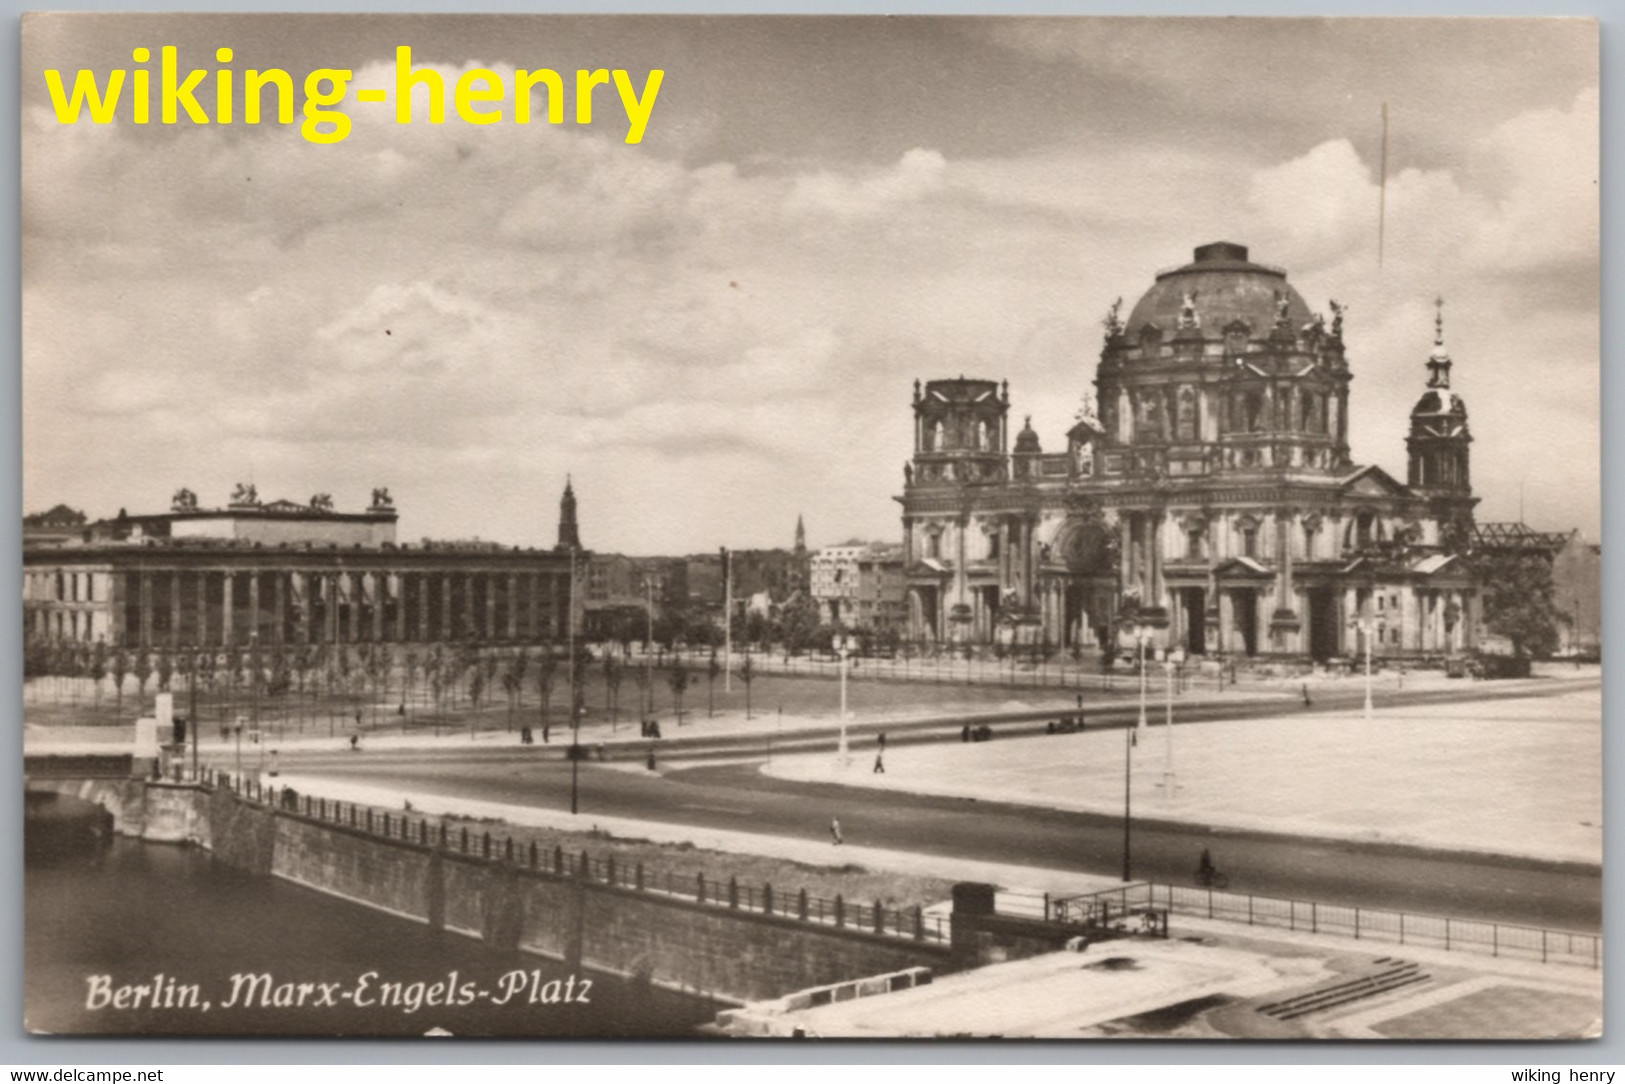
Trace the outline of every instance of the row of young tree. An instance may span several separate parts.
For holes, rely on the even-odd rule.
[[[377,726],[393,717],[404,725],[475,724],[500,696],[506,700],[505,726],[528,725],[526,692],[535,691],[536,720],[545,730],[555,722],[555,697],[573,706],[565,721],[578,721],[597,706],[587,704],[588,685],[601,685],[604,717],[617,724],[624,713],[646,719],[655,715],[657,691],[664,685],[680,726],[687,692],[702,674],[708,685],[707,713],[715,714],[715,685],[723,666],[715,650],[700,668],[677,656],[633,660],[609,646],[598,655],[578,644],[573,664],[566,646],[546,642],[533,648],[493,648],[474,645],[312,645],[221,649],[173,648],[133,649],[94,643],[40,641],[26,646],[24,672],[35,688],[58,703],[110,702],[114,724],[142,714],[149,690],[176,694],[180,713],[200,722],[212,714],[224,727],[247,715],[253,724],[304,727],[325,721],[331,734],[347,723]],[[757,669],[748,654],[734,672],[745,684],[747,699]],[[622,689],[629,678],[638,693],[635,705],[623,706]],[[134,703],[127,712],[124,698],[134,682]]]
[[[775,605],[768,611],[755,610],[736,612],[731,619],[730,635],[735,649],[742,653],[746,646],[761,654],[781,653],[787,658],[814,652],[830,652],[837,636],[850,634],[859,638],[861,653],[893,653],[903,648],[903,636],[899,628],[849,629],[823,620],[818,604],[808,596],[798,596],[784,603]],[[608,639],[629,653],[634,644],[651,644],[669,652],[680,645],[689,650],[721,649],[726,637],[718,613],[701,607],[667,607],[653,621],[635,607],[613,614],[604,630]]]

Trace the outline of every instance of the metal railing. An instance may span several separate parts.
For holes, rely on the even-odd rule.
[[[1075,924],[1099,921],[1101,915],[1124,915],[1149,909],[1162,909],[1172,915],[1211,919],[1402,945],[1414,945],[1599,968],[1600,964],[1600,935],[1478,920],[1429,915],[1193,887],[1188,888],[1150,883],[1138,883],[1072,897],[1044,897],[1043,912],[1046,920]]]
[[[325,824],[496,864],[504,864],[554,878],[572,879],[714,907],[832,927],[901,940],[947,943],[951,933],[941,914],[926,916],[921,906],[888,907],[879,899],[868,903],[811,895],[805,889],[781,890],[771,884],[740,883],[737,878],[717,879],[650,869],[640,862],[593,856],[587,851],[573,852],[481,829],[368,805],[318,797],[207,769],[191,777],[178,765],[172,771],[174,782],[193,781],[205,787],[229,791],[245,802]]]

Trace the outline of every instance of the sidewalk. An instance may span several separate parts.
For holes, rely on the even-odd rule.
[[[1167,727],[1158,703],[1132,752],[1134,810],[1141,816],[1200,825],[1359,842],[1386,843],[1600,865],[1602,853],[1601,697],[1598,689],[1567,682],[1551,697],[1380,706],[1368,723],[1361,712],[1302,713]],[[1096,814],[1118,814],[1123,804],[1126,735],[1119,728],[978,743],[943,743],[887,749],[884,774],[872,772],[878,747],[872,738],[855,745],[847,764],[827,751],[777,755],[762,771],[780,779],[1021,804]]]
[[[907,874],[995,884],[1005,891],[1030,895],[1076,895],[1121,885],[1119,880],[1080,872],[967,860],[870,847],[852,839],[838,846],[830,842],[588,814],[572,815],[563,811],[444,796],[391,787],[361,785],[284,773],[275,782],[303,795],[384,807],[404,808],[408,802],[416,813],[497,819],[514,825],[582,832],[602,832],[621,838],[692,846],[720,852],[762,855],[815,866],[857,865]]]

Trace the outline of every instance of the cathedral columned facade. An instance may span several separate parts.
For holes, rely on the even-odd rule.
[[[1345,353],[1343,306],[1329,302],[1330,319],[1311,310],[1280,269],[1251,261],[1241,245],[1221,242],[1197,248],[1193,262],[1161,273],[1123,320],[1119,302],[1109,314],[1095,385],[1098,410],[1084,409],[1058,449],[1045,452],[1029,421],[1012,437],[1008,384],[961,377],[914,385],[915,454],[905,469],[904,518],[909,631],[914,639],[953,643],[1119,644],[1131,629],[1191,655],[1334,657],[1363,652],[1417,658],[1445,656],[1473,646],[1479,594],[1458,552],[1472,525],[1466,405],[1450,389],[1450,363],[1439,317],[1425,389],[1412,414],[1407,482],[1351,461],[1348,442],[1350,368]]]

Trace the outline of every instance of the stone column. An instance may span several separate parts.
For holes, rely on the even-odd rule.
[[[1292,517],[1289,512],[1277,517],[1277,542],[1280,564],[1280,582],[1279,589],[1282,608],[1295,611],[1296,607],[1291,533],[1289,528]]]
[[[308,573],[296,570],[289,574],[289,588],[297,613],[294,641],[302,644],[309,644],[312,639],[312,591],[310,586]]]
[[[552,580],[552,607],[551,616],[552,638],[556,640],[564,638],[565,632],[565,627],[563,623],[568,573],[561,575],[553,575]]]
[[[484,635],[486,640],[493,640],[497,638],[496,619],[496,595],[499,578],[496,574],[486,573],[480,577],[485,586],[485,612],[483,616]]]
[[[997,574],[1001,594],[1012,585],[1014,574],[1014,560],[1011,551],[1011,542],[1008,518],[1000,517],[996,529],[999,548],[999,559],[997,563]]]
[[[153,638],[153,605],[152,572],[144,571],[139,574],[138,586],[139,626],[139,645],[143,647],[151,646]]]
[[[234,588],[234,574],[228,571],[220,574],[222,578],[222,630],[221,643],[226,646],[235,643],[233,626]]]
[[[1125,511],[1120,513],[1119,524],[1120,543],[1119,550],[1119,594],[1125,594],[1130,587],[1137,584],[1136,551],[1133,541],[1132,514]]]
[[[454,641],[456,634],[456,618],[453,612],[453,601],[452,578],[450,574],[440,574],[438,589],[442,598],[440,628],[440,638],[444,641]]]
[[[383,642],[385,638],[385,622],[386,602],[388,595],[388,575],[375,572],[367,572],[365,576],[370,595],[372,627],[371,636],[374,642]]]
[[[417,585],[418,607],[419,605],[417,640],[427,642],[433,640],[433,631],[431,627],[431,593],[433,585],[432,577],[427,574],[413,574],[412,579]]]
[[[280,645],[286,641],[286,610],[289,573],[280,571],[275,574],[273,603],[274,623],[272,642]]]
[[[196,575],[196,621],[197,627],[196,640],[197,646],[205,646],[210,644],[207,600],[208,596],[208,584],[209,572],[200,570]]]
[[[360,572],[340,572],[340,581],[345,587],[345,592],[349,597],[349,615],[348,628],[346,632],[352,645],[361,643],[361,609],[366,603],[366,587],[362,585]]]
[[[181,642],[182,612],[183,607],[181,600],[184,575],[178,571],[170,571],[169,576],[170,606],[170,625],[168,642],[171,647],[179,646]],[[87,585],[90,578],[87,573]]]
[[[395,625],[392,638],[397,642],[403,643],[408,640],[408,622],[407,577],[406,573],[395,573],[388,576],[391,587],[391,594],[395,604]]]
[[[1162,527],[1165,511],[1159,508],[1153,510],[1149,518],[1149,527],[1147,540],[1150,556],[1150,585],[1149,590],[1152,605],[1158,607],[1167,606],[1164,597],[1162,538]]]
[[[257,638],[260,625],[260,571],[257,568],[250,570],[248,588],[249,625],[248,634],[251,641]]]
[[[540,612],[540,574],[533,572],[525,576],[528,601],[526,627],[526,638],[531,641],[539,640],[541,623]]]
[[[967,602],[966,549],[965,537],[969,519],[962,519],[956,523],[956,540],[954,582],[954,603],[958,604]]]
[[[518,620],[519,576],[510,573],[506,579],[506,592],[507,608],[506,635],[509,640],[518,640]]]
[[[1217,595],[1219,618],[1218,632],[1216,650],[1222,653],[1230,649],[1232,640],[1234,621],[1234,601],[1231,593],[1227,591],[1220,591]]]

